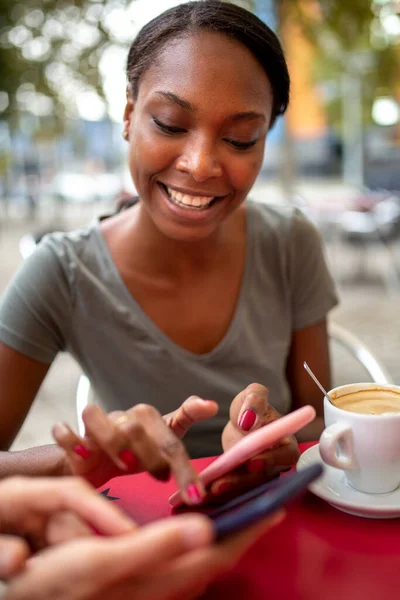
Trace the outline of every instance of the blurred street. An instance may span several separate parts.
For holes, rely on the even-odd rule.
[[[400,383],[400,340],[398,318],[400,295],[400,284],[393,268],[393,262],[396,258],[400,265],[400,253],[398,241],[391,254],[384,246],[376,245],[360,254],[360,249],[347,244],[335,233],[335,228],[326,228],[326,219],[321,221],[325,224],[322,230],[325,236],[328,259],[338,287],[341,303],[331,314],[332,319],[358,336],[369,348],[387,369],[395,383]],[[50,429],[55,422],[61,420],[76,426],[75,409],[75,392],[80,373],[79,367],[69,356],[59,355],[42,386],[28,418],[14,445],[15,449],[51,442]],[[22,236],[28,232],[51,228],[55,223],[55,216],[45,207],[40,208],[33,223],[22,216],[15,215],[0,225],[0,292],[2,292],[22,260],[19,247]],[[354,192],[337,180],[300,180],[295,189],[313,210],[313,215],[332,214],[337,207],[344,208],[354,197]],[[111,210],[105,205],[92,204],[83,206],[66,205],[57,217],[65,230],[84,225],[97,215]],[[367,378],[362,369],[351,358],[334,348],[333,357],[334,385]],[[282,202],[280,187],[261,179],[250,196],[260,201]]]

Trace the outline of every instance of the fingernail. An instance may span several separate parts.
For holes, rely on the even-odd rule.
[[[240,418],[239,423],[239,427],[245,431],[249,431],[254,424],[256,420],[256,413],[252,410],[247,410],[245,411],[244,411]]]
[[[264,460],[260,459],[256,459],[252,461],[251,461],[247,464],[247,468],[248,472],[252,473],[263,472],[265,468],[265,464]]]
[[[136,456],[131,450],[127,449],[120,451],[119,457],[126,466],[130,469],[132,469],[137,466],[138,461]]]
[[[202,499],[198,487],[194,484],[190,484],[186,490],[187,495],[191,504],[195,505],[200,503]]]
[[[92,453],[91,451],[81,444],[79,444],[74,447],[73,451],[84,460],[86,460],[91,457]]]
[[[231,487],[232,486],[228,483],[222,483],[216,490],[214,493],[216,495],[221,495],[227,492]]]

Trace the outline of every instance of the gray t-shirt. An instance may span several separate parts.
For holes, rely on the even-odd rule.
[[[29,259],[25,261],[3,296],[0,308],[0,341],[29,357],[50,364],[59,351],[68,351],[75,357],[92,383],[98,403],[107,410],[126,409],[137,403],[151,403],[162,413],[168,413],[178,407],[185,398],[193,394],[218,401],[220,408],[217,418],[195,425],[184,440],[192,457],[221,453],[221,432],[229,417],[229,406],[234,396],[253,381],[269,387],[271,403],[283,414],[291,410],[291,399],[285,372],[292,332],[320,321],[337,302],[334,285],[326,265],[318,232],[298,210],[288,206],[273,207],[247,201],[247,236],[245,270],[235,313],[228,331],[217,347],[207,354],[197,355],[178,346],[153,323],[128,291],[114,263],[101,232],[98,221],[84,229],[68,233],[56,233],[46,236]]]

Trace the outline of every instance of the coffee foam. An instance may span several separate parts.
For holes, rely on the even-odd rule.
[[[357,390],[353,392],[336,397],[331,397],[333,404],[343,410],[364,414],[378,415],[383,416],[400,414],[400,393],[396,393],[394,390],[378,388],[374,389]]]

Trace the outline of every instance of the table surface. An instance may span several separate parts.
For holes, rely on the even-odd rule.
[[[400,597],[400,519],[377,520],[358,517],[341,512],[308,492],[301,499],[290,504],[284,521],[263,537],[251,548],[232,572],[218,579],[209,589],[204,597],[208,600],[236,599],[259,600],[393,600]],[[167,497],[176,489],[174,482],[159,483],[146,474],[115,478],[101,488],[104,493],[141,524],[172,515]],[[194,466],[199,471],[214,459],[208,458],[193,461]],[[301,444],[300,449],[304,451],[313,444]]]

